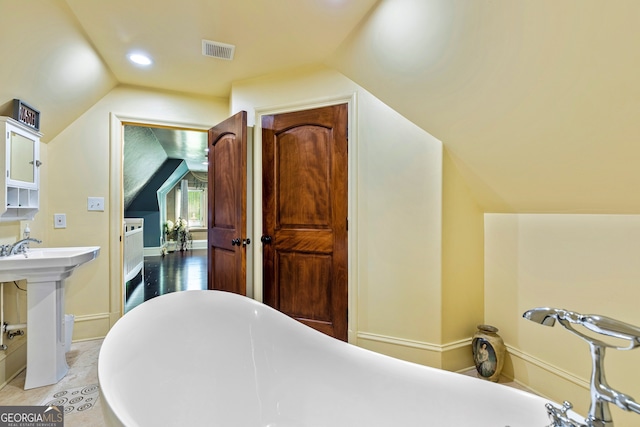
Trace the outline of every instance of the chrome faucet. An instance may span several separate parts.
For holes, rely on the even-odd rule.
[[[546,326],[553,326],[557,320],[563,327],[586,341],[590,347],[592,359],[592,371],[590,381],[590,390],[591,402],[588,415],[584,424],[575,424],[575,426],[594,427],[610,427],[614,425],[608,403],[613,403],[622,409],[640,414],[640,405],[631,397],[612,389],[607,383],[604,372],[604,361],[605,351],[607,347],[619,350],[630,350],[640,346],[640,328],[608,317],[596,315],[583,315],[562,309],[548,308],[534,308],[524,313],[523,317]],[[572,324],[579,325],[593,332],[603,335],[629,341],[629,346],[620,346],[612,345],[591,337],[575,329]],[[565,424],[560,414],[564,415],[571,407],[569,403],[565,402],[563,411],[558,412],[552,405],[547,405],[548,414],[554,421],[553,426],[569,426],[573,424]]]
[[[26,253],[26,250],[28,247],[29,242],[42,243],[42,241],[38,239],[32,238],[25,238],[11,245],[7,249],[7,255],[14,255],[20,253]]]

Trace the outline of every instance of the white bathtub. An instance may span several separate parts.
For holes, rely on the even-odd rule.
[[[109,425],[141,426],[302,427],[450,426],[455,427],[541,427],[549,425],[543,398],[505,386],[466,376],[386,357],[331,338],[315,331],[266,306],[247,298],[228,293],[213,291],[184,291],[165,295],[144,303],[121,318],[106,336],[100,352],[98,372],[105,418]]]

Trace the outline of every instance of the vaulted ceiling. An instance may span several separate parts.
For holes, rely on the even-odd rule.
[[[489,212],[557,212],[640,213],[640,167],[640,80],[637,73],[640,68],[640,3],[636,0],[535,0],[185,0],[178,2],[167,0],[42,0],[35,2],[0,0],[0,58],[0,108],[14,97],[27,99],[44,111],[45,141],[51,139],[115,86],[125,84],[226,99],[232,82],[305,65],[323,63],[341,72],[442,141],[479,203]],[[233,62],[202,56],[202,39],[236,45]],[[125,58],[132,49],[146,51],[155,61],[152,69],[133,68]]]
[[[126,0],[104,1],[65,0],[92,44],[120,83],[212,96],[228,97],[231,82],[303,65],[321,62],[331,54],[372,7],[377,0],[289,0],[285,1],[227,0],[189,0],[177,2],[170,0]],[[202,39],[238,46],[233,59],[229,61],[202,56]],[[131,66],[125,54],[137,50],[144,51],[152,57],[155,67],[152,72]]]

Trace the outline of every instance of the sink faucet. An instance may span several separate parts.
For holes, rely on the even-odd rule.
[[[20,253],[25,253],[28,246],[29,242],[42,243],[42,241],[38,239],[32,238],[25,238],[9,246],[7,250],[7,255],[14,255]]]
[[[640,346],[640,328],[611,318],[597,315],[583,315],[562,309],[548,308],[534,308],[524,313],[522,317],[546,326],[553,326],[557,320],[563,327],[583,339],[589,344],[592,358],[592,371],[590,381],[590,390],[591,402],[588,415],[584,424],[577,424],[587,427],[610,427],[614,425],[608,403],[613,403],[622,409],[640,414],[640,405],[631,397],[615,390],[608,385],[604,372],[604,361],[605,351],[607,347],[619,350],[630,350]],[[625,347],[611,345],[587,335],[573,328],[572,324],[577,324],[593,332],[607,336],[629,341],[629,345]],[[563,426],[571,424],[555,423],[561,416],[555,409],[547,406],[548,415],[554,420],[554,426]],[[572,407],[565,401],[563,414]]]

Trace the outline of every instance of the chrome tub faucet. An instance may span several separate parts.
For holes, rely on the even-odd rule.
[[[546,326],[553,326],[557,320],[563,327],[589,343],[592,359],[592,371],[590,381],[590,392],[591,402],[588,415],[584,424],[577,423],[570,420],[566,413],[571,407],[571,403],[565,402],[563,408],[559,410],[551,405],[547,405],[547,411],[555,427],[610,427],[614,425],[608,403],[612,403],[624,410],[640,414],[640,405],[631,397],[615,390],[608,385],[604,372],[604,359],[606,347],[621,350],[630,350],[640,346],[640,328],[608,317],[596,315],[584,315],[561,309],[541,307],[529,310],[524,313],[522,317]],[[574,328],[574,324],[579,325],[590,331],[629,342],[628,346],[619,346],[608,344],[598,339],[593,338]]]

